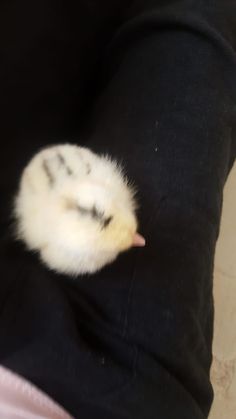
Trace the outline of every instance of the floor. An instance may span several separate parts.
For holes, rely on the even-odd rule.
[[[209,419],[236,419],[236,163],[227,181],[224,193],[224,199],[223,212],[219,239],[217,244],[215,264],[214,285],[215,311],[215,327],[213,349],[213,353],[214,359],[211,372],[212,380],[215,392],[215,398]]]

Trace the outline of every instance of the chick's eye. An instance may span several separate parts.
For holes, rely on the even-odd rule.
[[[66,209],[69,210],[77,211],[80,215],[84,216],[88,216],[92,218],[92,219],[100,224],[102,229],[106,228],[111,222],[113,218],[113,216],[111,215],[106,217],[104,214],[104,211],[98,210],[95,204],[91,208],[84,207],[80,205],[75,201],[67,199],[66,202]]]

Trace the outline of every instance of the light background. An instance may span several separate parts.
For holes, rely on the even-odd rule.
[[[215,394],[215,398],[209,419],[236,419],[236,163],[228,179],[225,187],[222,219],[219,239],[217,244],[215,264],[214,283],[215,315],[215,324],[213,350],[213,363],[211,373]]]

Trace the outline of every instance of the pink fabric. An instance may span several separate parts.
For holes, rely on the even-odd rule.
[[[4,367],[0,366],[0,419],[43,419],[73,419],[68,413],[48,396],[27,381]]]

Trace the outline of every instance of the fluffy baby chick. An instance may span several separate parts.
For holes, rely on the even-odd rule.
[[[18,193],[15,200],[14,213],[17,223],[17,238],[23,241],[28,249],[39,252],[42,261],[50,268],[60,273],[75,275],[96,272],[105,265],[115,260],[119,253],[128,249],[132,246],[143,246],[145,242],[142,236],[136,233],[137,227],[137,220],[135,214],[135,203],[133,190],[128,184],[119,166],[107,156],[99,156],[87,149],[74,145],[66,144],[45,148],[35,155],[26,167],[23,172]]]

